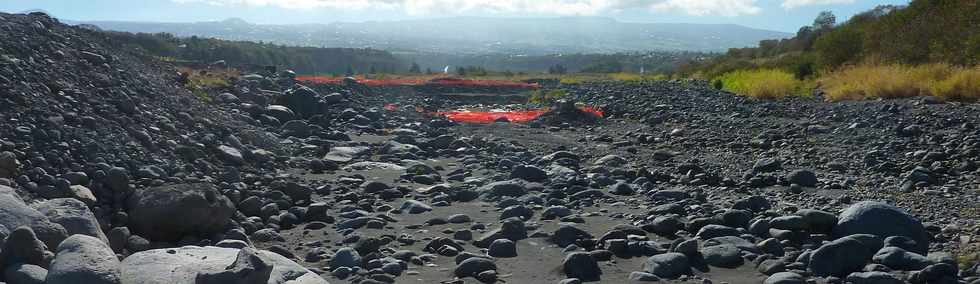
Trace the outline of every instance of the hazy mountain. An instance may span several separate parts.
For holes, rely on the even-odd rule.
[[[759,40],[788,37],[792,34],[731,25],[640,23],[627,23],[608,18],[591,17],[541,18],[499,18],[457,17],[452,18],[378,22],[316,24],[304,25],[265,25],[253,24],[240,19],[208,22],[186,23],[108,22],[83,22],[110,30],[153,33],[166,32],[181,36],[197,36],[236,40],[260,41],[294,45],[333,47],[374,48],[390,50],[407,50],[459,54],[504,53],[515,54],[602,53],[640,51],[722,51],[734,47],[755,46]]]

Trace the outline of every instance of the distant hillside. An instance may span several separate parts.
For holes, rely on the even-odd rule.
[[[336,48],[297,47],[245,41],[234,41],[197,37],[180,38],[166,33],[135,33],[107,31],[101,34],[113,39],[118,48],[140,49],[151,55],[174,60],[207,63],[222,60],[234,66],[262,66],[273,65],[291,69],[302,74],[322,73],[345,74],[376,72],[392,73],[408,69],[407,63],[395,57],[390,52],[374,49]]]
[[[454,54],[477,54],[496,53],[536,55],[562,53],[608,53],[642,51],[722,51],[732,48],[754,46],[761,40],[782,38],[793,36],[786,33],[755,29],[737,25],[678,24],[646,23],[626,23],[607,18],[591,17],[547,18],[495,18],[458,17],[454,18],[380,22],[316,24],[306,25],[257,25],[238,19],[209,22],[185,23],[99,22],[79,22],[97,26],[103,29],[132,32],[155,33],[167,32],[182,37],[197,36],[236,40],[258,41],[301,46],[367,48],[390,50],[407,50]]]

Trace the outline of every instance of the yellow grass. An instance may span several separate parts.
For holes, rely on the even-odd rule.
[[[755,70],[740,70],[727,73],[717,78],[713,83],[716,86],[720,86],[723,90],[749,97],[764,99],[776,99],[788,96],[804,96],[810,93],[803,81],[796,80],[793,75],[787,72],[775,69],[757,69]]]
[[[199,70],[183,67],[177,69],[182,73],[188,75],[188,82],[185,87],[189,90],[202,102],[211,102],[211,97],[208,93],[230,88],[231,84],[230,79],[240,76],[240,71],[231,68],[225,69],[217,69]]]
[[[933,96],[944,100],[965,101],[975,101],[980,99],[980,68],[969,68],[957,67],[944,64],[929,64],[916,66],[894,65],[863,65],[848,67],[829,74],[819,79],[829,101],[873,99],[881,98],[885,99],[921,96]]]

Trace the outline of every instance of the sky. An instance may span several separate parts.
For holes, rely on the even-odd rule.
[[[808,25],[820,11],[829,10],[834,12],[840,22],[855,14],[883,4],[907,4],[909,0],[884,0],[878,1],[856,0],[0,0],[0,11],[13,13],[36,9],[43,10],[58,18],[81,21],[109,21],[195,22],[240,18],[253,23],[272,24],[293,24],[377,21],[464,16],[503,17],[540,17],[595,16],[609,17],[627,22],[738,24],[750,27],[796,33],[800,26]]]

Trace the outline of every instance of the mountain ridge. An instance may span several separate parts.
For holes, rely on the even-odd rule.
[[[519,54],[606,53],[644,51],[701,51],[720,52],[730,48],[756,45],[759,40],[787,37],[792,34],[747,27],[735,24],[706,24],[622,22],[612,18],[599,17],[512,18],[473,17],[450,17],[443,18],[388,21],[336,22],[320,24],[273,25],[253,23],[237,18],[223,20],[182,23],[110,21],[66,21],[71,23],[95,25],[103,29],[130,32],[158,33],[164,32],[183,37],[196,36],[226,39],[269,42],[287,45],[329,47],[373,48],[389,50],[412,50],[458,54],[503,53]]]

